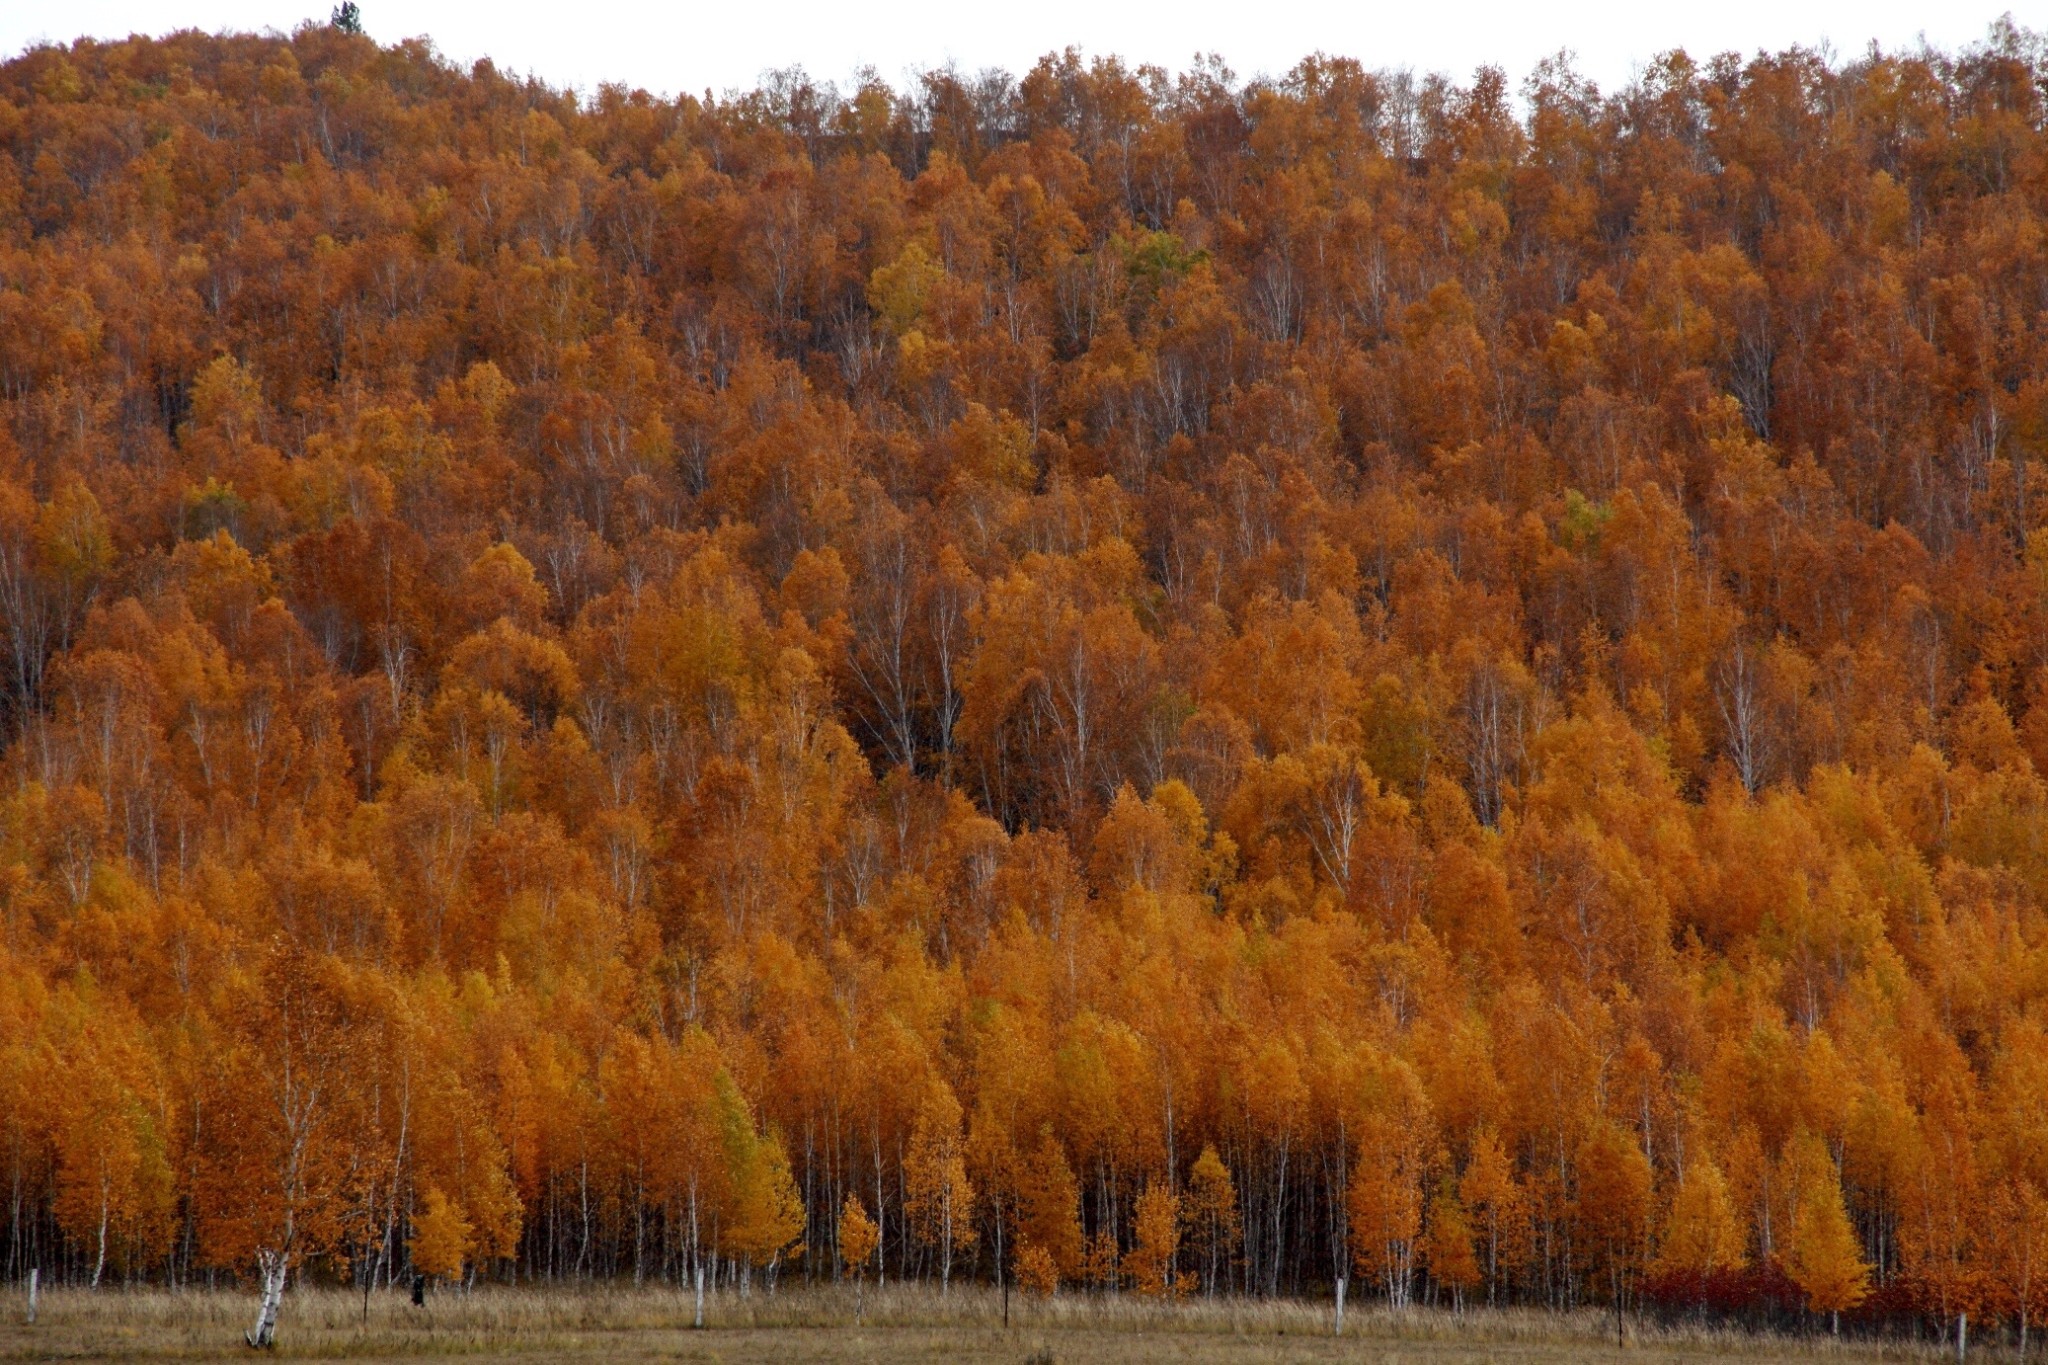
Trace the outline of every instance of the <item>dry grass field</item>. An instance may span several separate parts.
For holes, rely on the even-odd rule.
[[[1633,1327],[1626,1348],[1617,1349],[1609,1318],[1519,1312],[1451,1314],[1416,1310],[1397,1316],[1369,1307],[1348,1314],[1344,1336],[1333,1336],[1328,1304],[1254,1302],[1159,1304],[1068,1295],[1045,1303],[1013,1299],[1011,1327],[1002,1327],[1000,1299],[986,1289],[958,1289],[943,1298],[933,1290],[895,1287],[866,1295],[865,1322],[856,1326],[852,1291],[835,1288],[710,1298],[704,1331],[692,1330],[690,1296],[666,1289],[494,1290],[432,1296],[423,1310],[394,1294],[363,1300],[334,1290],[291,1293],[285,1303],[276,1355],[302,1360],[391,1361],[437,1356],[528,1362],[604,1361],[759,1362],[1005,1362],[1012,1365],[1105,1365],[1109,1362],[1363,1362],[1433,1365],[1480,1361],[1547,1362],[1624,1359],[1641,1362],[1938,1360],[1932,1347]],[[112,1291],[45,1293],[37,1326],[26,1327],[18,1296],[0,1314],[0,1361],[239,1360],[251,1356],[239,1341],[255,1307],[251,1294]]]

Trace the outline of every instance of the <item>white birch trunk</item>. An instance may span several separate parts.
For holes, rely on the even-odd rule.
[[[250,1348],[269,1349],[274,1345],[274,1337],[286,1272],[285,1258],[280,1254],[267,1250],[260,1250],[257,1255],[262,1285],[262,1296],[255,1325],[244,1337]]]
[[[90,1287],[96,1290],[100,1285],[106,1263],[107,1237],[109,1222],[109,1197],[106,1183],[103,1179],[102,1200],[98,1228],[97,1255]]]
[[[31,1268],[29,1272],[27,1306],[27,1325],[34,1326],[37,1320],[39,1281],[40,1272],[38,1268]]]
[[[951,1261],[953,1257],[953,1188],[950,1171],[948,1170],[942,1198],[942,1247],[941,1254],[942,1296],[949,1294]]]

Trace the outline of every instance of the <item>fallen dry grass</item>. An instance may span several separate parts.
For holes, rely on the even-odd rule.
[[[480,1360],[760,1362],[1008,1362],[1012,1365],[1094,1365],[1098,1362],[1369,1362],[1435,1365],[1482,1361],[1538,1363],[1623,1358],[1642,1362],[1936,1361],[1929,1346],[1631,1325],[1627,1348],[1617,1349],[1610,1320],[1593,1313],[1389,1311],[1369,1306],[1348,1312],[1343,1338],[1334,1337],[1329,1304],[1288,1301],[1162,1302],[1065,1294],[1046,1303],[1013,1298],[1011,1327],[1003,1328],[1000,1296],[984,1288],[957,1288],[948,1295],[914,1285],[866,1292],[864,1322],[856,1326],[851,1288],[827,1287],[710,1296],[703,1332],[691,1329],[692,1297],[675,1288],[584,1288],[489,1289],[431,1296],[427,1308],[415,1310],[401,1293],[361,1297],[330,1289],[293,1292],[286,1297],[276,1354],[300,1360],[377,1361],[448,1355]],[[27,1328],[18,1294],[0,1312],[0,1360],[219,1360],[247,1358],[240,1336],[254,1315],[253,1295],[202,1291],[63,1290],[44,1294],[39,1324]]]

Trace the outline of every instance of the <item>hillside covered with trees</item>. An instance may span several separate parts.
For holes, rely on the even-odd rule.
[[[1055,54],[1029,72],[832,89],[790,72],[724,100],[568,93],[334,29],[35,48],[0,68],[0,1273],[97,1284],[299,1272],[331,1281],[663,1279],[750,1286],[863,1274],[1173,1294],[1376,1294],[1404,1303],[1583,1305],[1870,1325],[2038,1322],[2048,1303],[2048,483],[2048,44],[2007,22],[1970,52],[1663,60],[1623,91],[1596,92],[1562,63],[1458,85],[1317,56],[1272,81]]]

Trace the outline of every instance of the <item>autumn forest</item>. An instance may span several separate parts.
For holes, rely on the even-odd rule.
[[[31,48],[0,69],[0,1279],[79,1285],[693,1283],[755,1294],[849,1278],[1066,1294],[1330,1297],[1450,1309],[1509,1304],[1850,1332],[2027,1334],[2048,1306],[2048,41],[2007,20],[1967,51],[1664,58],[1621,90],[1596,91],[1563,60],[1462,82],[1323,57],[1253,80],[1210,57],[1175,73],[1067,51],[1018,76],[950,71],[833,86],[790,70],[722,98],[567,92],[334,27]]]

